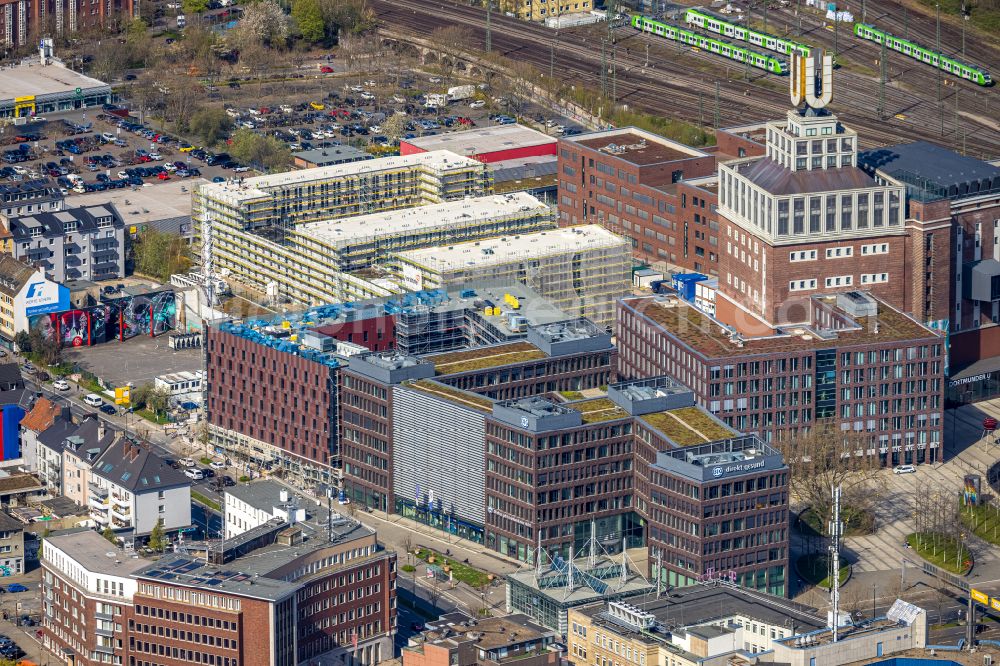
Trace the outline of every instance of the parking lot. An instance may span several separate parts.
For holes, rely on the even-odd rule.
[[[196,371],[202,369],[203,361],[201,349],[173,350],[168,347],[166,335],[153,338],[143,336],[129,339],[124,342],[112,341],[90,347],[65,348],[64,354],[68,361],[116,386],[121,386],[130,382],[134,385],[151,383],[156,376],[184,371]]]

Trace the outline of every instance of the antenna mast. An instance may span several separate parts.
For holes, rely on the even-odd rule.
[[[831,538],[830,550],[831,554],[832,571],[830,575],[831,585],[832,619],[832,639],[835,644],[838,640],[839,610],[839,558],[840,540],[842,532],[842,524],[840,520],[840,507],[841,487],[831,487],[833,499],[833,516],[829,526],[829,531]]]

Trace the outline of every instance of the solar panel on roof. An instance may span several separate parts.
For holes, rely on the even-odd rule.
[[[201,584],[206,583],[206,579],[198,577],[195,577],[190,580],[191,583],[196,584]]]
[[[176,577],[173,573],[164,573],[159,577],[165,580],[170,580]]]
[[[205,580],[205,584],[215,586],[213,585],[218,585],[223,582],[221,579],[217,578],[213,578],[206,581]]]
[[[176,570],[180,573],[187,573],[195,570],[201,567],[202,563],[194,561],[190,561],[185,564]]]
[[[157,570],[152,570],[147,572],[146,572],[145,576],[146,575],[153,577],[159,576],[162,572],[163,571]]]

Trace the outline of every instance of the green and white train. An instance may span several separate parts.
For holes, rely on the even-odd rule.
[[[741,63],[748,63],[752,66],[779,75],[788,73],[788,66],[786,61],[773,55],[761,53],[749,48],[733,44],[724,40],[711,37],[665,22],[635,14],[631,20],[632,26],[636,29],[707,51]]]
[[[893,35],[870,24],[856,23],[854,27],[854,32],[857,37],[880,44],[884,41],[887,48],[956,76],[973,82],[982,86],[988,86],[992,84],[991,76],[985,69],[949,57],[905,39]]]
[[[796,52],[806,56],[810,55],[811,47],[794,41],[763,32],[758,31],[736,23],[701,8],[692,8],[685,11],[684,21],[689,24],[731,38],[747,42],[754,45],[789,56]]]

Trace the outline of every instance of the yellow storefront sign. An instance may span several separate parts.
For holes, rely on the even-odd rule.
[[[36,96],[33,95],[14,97],[14,117],[20,117],[25,114],[20,113],[22,110],[27,109],[32,113],[34,113],[36,108],[35,103]]]
[[[130,389],[129,385],[124,387],[115,387],[115,403],[121,405],[130,405]]]

